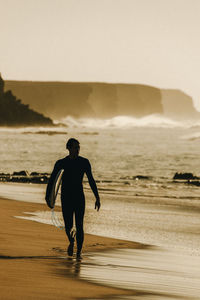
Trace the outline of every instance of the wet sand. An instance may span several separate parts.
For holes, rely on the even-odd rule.
[[[118,286],[119,287],[134,291],[139,291],[143,294],[146,290],[146,295],[129,296],[117,298],[115,299],[122,300],[126,299],[131,300],[136,299],[141,300],[146,299],[150,300],[151,299],[161,300],[165,299],[174,300],[200,300],[200,273],[199,269],[200,263],[200,256],[190,256],[182,254],[178,251],[156,247],[152,248],[144,249],[115,249],[103,252],[88,253],[87,262],[82,265],[79,276],[92,282],[97,282],[112,287]]]
[[[80,279],[79,275],[82,262],[78,262],[74,259],[69,259],[66,254],[67,242],[64,231],[60,231],[53,226],[41,224],[36,222],[15,218],[27,211],[31,212],[48,209],[45,205],[0,199],[1,206],[0,231],[1,246],[0,249],[0,279],[1,285],[0,298],[5,300],[10,299],[78,299],[84,298],[91,299],[98,299],[113,298],[118,295],[136,295],[144,292],[136,292],[115,287],[107,287],[103,285],[89,282]],[[86,234],[83,252],[86,254],[95,251],[101,252],[104,250],[118,248],[126,248],[133,249],[146,248],[142,244]]]

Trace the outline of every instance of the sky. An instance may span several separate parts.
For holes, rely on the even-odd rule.
[[[5,80],[61,81],[89,81],[148,84],[160,88],[180,89],[192,97],[196,107],[200,111],[200,0],[0,0],[0,24],[1,28],[0,41],[0,72]]]

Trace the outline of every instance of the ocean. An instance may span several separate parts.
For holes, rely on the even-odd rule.
[[[182,184],[174,184],[172,178],[176,172],[191,172],[195,175],[200,175],[199,164],[200,124],[181,123],[155,116],[154,116],[135,120],[137,119],[126,117],[120,117],[109,120],[102,121],[98,120],[82,120],[78,121],[74,119],[68,120],[68,127],[64,128],[27,128],[11,129],[1,128],[0,131],[1,142],[0,147],[0,172],[9,173],[22,170],[42,172],[51,172],[55,161],[60,158],[64,157],[68,154],[65,148],[66,142],[70,137],[75,137],[80,141],[81,149],[80,155],[88,158],[92,165],[94,175],[101,189],[122,194],[153,196],[174,197],[198,197],[198,188],[192,187]],[[141,180],[137,180],[136,176],[145,176]]]
[[[156,245],[179,247],[192,253],[199,253],[200,245],[198,234],[200,226],[199,216],[200,202],[200,187],[183,182],[172,180],[175,172],[190,172],[198,176],[200,172],[199,168],[200,124],[196,123],[175,121],[155,115],[139,119],[121,116],[108,120],[77,119],[68,118],[64,121],[68,127],[42,128],[20,128],[16,129],[0,128],[1,141],[0,148],[0,172],[9,173],[22,170],[42,172],[51,172],[56,160],[67,155],[65,144],[69,137],[76,137],[80,142],[80,155],[88,158],[92,165],[93,175],[96,180],[102,200],[102,208],[100,217],[93,216],[93,203],[88,201],[88,209],[90,213],[86,215],[86,230],[91,233],[136,241]],[[34,201],[42,202],[44,198],[45,185],[24,184],[8,184],[0,185],[0,196],[19,198],[30,198]],[[87,179],[84,177],[84,186],[86,193],[91,194]],[[187,238],[189,243],[184,243]]]

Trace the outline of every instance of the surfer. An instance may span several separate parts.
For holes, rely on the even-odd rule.
[[[85,199],[82,182],[84,174],[86,174],[88,178],[89,184],[93,192],[96,199],[95,205],[95,209],[99,210],[101,205],[97,187],[94,179],[92,174],[91,167],[89,160],[83,157],[79,156],[80,146],[79,141],[71,137],[66,143],[66,147],[69,151],[69,155],[62,159],[58,160],[55,164],[54,168],[49,180],[46,191],[46,196],[45,198],[48,204],[49,195],[50,195],[53,184],[57,174],[61,169],[65,169],[62,177],[61,198],[62,212],[65,226],[65,230],[69,241],[69,245],[67,251],[69,256],[73,256],[74,242],[74,238],[72,230],[73,226],[73,215],[75,215],[76,234],[77,250],[77,258],[81,258],[81,252],[84,239],[84,233],[83,226],[85,207]]]

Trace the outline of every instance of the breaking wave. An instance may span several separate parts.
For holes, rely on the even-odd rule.
[[[26,134],[43,134],[50,135],[67,134],[68,130],[72,129],[76,129],[80,130],[82,134],[98,134],[98,129],[125,129],[137,127],[166,128],[187,128],[200,129],[200,121],[188,120],[177,120],[168,118],[158,114],[154,114],[139,118],[127,116],[118,116],[111,118],[107,119],[91,118],[76,118],[69,116],[63,119],[59,120],[54,120],[54,127],[41,127],[41,126],[13,128],[14,127],[0,127],[0,132],[13,132],[13,130],[16,132]],[[186,137],[188,138],[195,139],[199,139],[198,133],[197,136]]]
[[[195,123],[195,125],[193,120],[183,121],[173,120],[169,118],[161,116],[162,115],[149,115],[144,117],[138,118],[127,116],[118,116],[108,119],[81,118],[77,119],[76,119],[72,117],[67,117],[61,120],[61,121],[69,127],[78,128],[80,127],[85,128],[96,128],[105,129],[120,128],[143,127],[150,127],[167,128],[184,127],[189,128],[194,126],[199,127],[200,125],[200,121]]]

